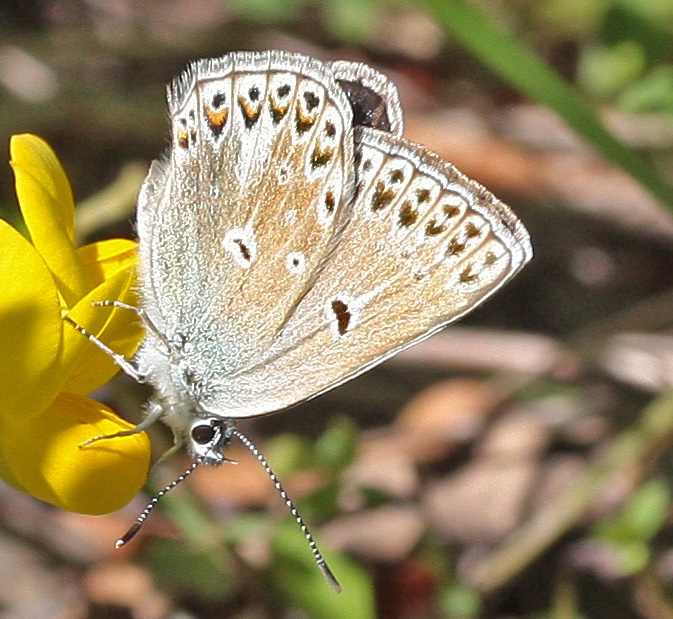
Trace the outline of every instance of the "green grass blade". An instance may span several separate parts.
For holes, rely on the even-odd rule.
[[[465,0],[423,0],[432,11],[439,23],[466,49],[521,93],[555,111],[579,134],[607,159],[625,170],[673,212],[673,188],[650,162],[618,140],[602,125],[595,111],[587,102],[580,92],[567,82],[537,55],[509,33],[505,31],[488,19],[477,6]]]

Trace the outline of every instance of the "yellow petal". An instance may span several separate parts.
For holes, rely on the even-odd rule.
[[[150,442],[146,432],[127,437],[103,440],[81,448],[81,444],[94,437],[129,429],[134,426],[114,415],[111,410],[99,403],[84,397],[62,392],[44,413],[31,420],[12,425],[0,438],[0,445],[14,476],[29,493],[68,511],[94,515],[112,512],[126,505],[143,487],[149,470],[150,456]]]
[[[109,239],[84,246],[77,249],[77,255],[83,267],[87,281],[87,288],[91,290],[118,272],[135,265],[137,261],[136,250],[137,244],[133,241],[126,239]]]
[[[67,377],[67,369],[62,364],[62,324],[58,294],[52,275],[39,255],[28,241],[5,221],[0,220],[0,271],[2,278],[0,285],[0,427],[7,418],[14,415],[29,416],[43,409],[56,397]]]
[[[42,411],[30,418],[15,417],[11,420],[4,423],[0,437],[0,476],[8,483],[15,488],[49,503],[61,507],[60,499],[48,485],[41,472],[41,466],[42,454],[35,451],[35,440],[51,440],[37,424],[41,418]],[[44,410],[51,410],[53,403]]]
[[[11,164],[14,171],[17,196],[23,217],[34,245],[53,274],[58,288],[69,308],[86,292],[86,283],[83,269],[77,257],[73,243],[74,227],[74,205],[71,189],[65,173],[53,151],[41,138],[28,134],[12,136],[10,143]]]
[[[122,309],[93,306],[92,301],[118,300],[131,305],[137,305],[135,293],[135,268],[131,267],[120,271],[89,293],[68,313],[68,317],[107,344],[112,350],[129,358],[134,354],[143,336],[143,330],[138,317],[134,312]],[[109,356],[97,348],[85,337],[69,324],[64,324],[64,360],[72,369],[63,390],[81,394],[89,393],[109,380],[120,370]]]

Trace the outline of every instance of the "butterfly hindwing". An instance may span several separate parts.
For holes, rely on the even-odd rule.
[[[346,61],[332,61],[329,66],[339,84],[346,94],[348,98],[353,111],[353,122],[355,126],[365,126],[389,132],[398,137],[402,136],[404,128],[403,113],[396,85],[389,78],[366,64]]]
[[[424,148],[382,131],[364,128],[357,129],[358,185],[350,219],[337,244],[314,281],[261,357],[244,368],[221,378],[207,409],[236,418],[277,410],[316,395],[359,374],[473,309],[514,276],[533,255],[528,234],[514,214],[488,191]]]

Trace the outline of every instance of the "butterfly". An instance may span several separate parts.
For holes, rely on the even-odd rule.
[[[529,234],[510,209],[481,186],[435,154],[403,137],[403,115],[396,87],[387,77],[365,64],[344,61],[323,62],[307,56],[279,51],[241,52],[195,62],[167,88],[172,137],[169,152],[152,164],[137,201],[141,308],[130,308],[141,316],[147,334],[133,362],[116,358],[126,372],[156,389],[145,420],[133,432],[141,431],[160,417],[194,456],[194,467],[159,494],[163,494],[199,465],[225,462],[224,449],[233,438],[240,438],[262,462],[306,534],[317,561],[334,587],[338,586],[296,510],[256,447],[236,429],[236,421],[281,410],[318,395],[353,378],[465,315],[506,284],[533,257]],[[153,506],[152,502],[119,545],[131,538]]]

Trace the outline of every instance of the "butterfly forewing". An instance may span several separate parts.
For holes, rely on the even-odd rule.
[[[473,309],[510,279],[533,256],[527,232],[509,209],[478,184],[421,147],[387,133],[363,127],[358,132],[358,191],[348,224],[310,288],[306,291],[262,355],[241,369],[220,379],[206,407],[223,416],[244,417],[277,410],[322,392],[362,372]]]
[[[173,147],[168,162],[154,165],[140,198],[138,214],[145,304],[163,332],[189,344],[181,351],[193,381],[208,384],[212,376],[232,371],[261,357],[310,285],[325,255],[330,252],[351,206],[354,183],[352,117],[346,96],[323,64],[306,57],[276,52],[240,54],[194,64],[169,90]]]

